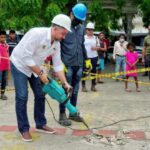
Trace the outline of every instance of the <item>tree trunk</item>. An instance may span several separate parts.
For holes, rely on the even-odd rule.
[[[127,40],[128,42],[132,42],[132,24],[133,14],[125,14],[127,15],[126,19],[127,17]]]

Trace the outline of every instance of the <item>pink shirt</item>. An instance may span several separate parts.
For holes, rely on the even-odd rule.
[[[9,70],[10,68],[10,64],[8,50],[9,46],[6,44],[4,44],[0,43],[0,71]]]
[[[125,55],[126,56],[126,60],[132,65],[138,60],[138,53],[134,51],[134,52],[127,51]],[[132,67],[130,67],[126,62],[126,71],[136,70],[136,65]],[[128,73],[125,75],[130,76],[134,76],[132,77],[137,76],[137,72],[136,71],[133,73]]]
[[[138,53],[134,51],[134,52],[127,51],[125,55],[127,60],[130,64],[134,64],[138,59]],[[127,65],[128,65],[128,64],[127,63]]]

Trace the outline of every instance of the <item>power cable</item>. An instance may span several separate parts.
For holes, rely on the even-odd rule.
[[[101,126],[97,127],[89,128],[89,127],[85,121],[83,122],[85,126],[86,126],[88,130],[99,129],[100,129],[111,126],[118,124],[122,122],[135,121],[143,119],[150,118],[150,115],[146,116],[141,116],[136,118],[130,119],[125,119],[117,121],[113,123]],[[56,118],[53,110],[48,100],[46,98],[46,101],[50,109],[54,120],[59,124],[59,122]],[[63,126],[66,128],[68,128],[72,130],[85,131],[86,131],[86,129],[82,130],[84,129],[77,129],[67,126]]]

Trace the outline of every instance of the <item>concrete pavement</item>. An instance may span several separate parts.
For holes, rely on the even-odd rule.
[[[149,143],[150,135],[150,100],[149,98],[150,86],[146,85],[140,85],[141,92],[136,92],[134,83],[130,83],[129,86],[133,91],[130,93],[124,91],[124,81],[117,82],[112,79],[103,79],[106,83],[97,85],[98,92],[94,93],[90,91],[90,81],[87,82],[87,86],[90,92],[87,93],[79,92],[78,107],[82,115],[91,128],[97,128],[97,132],[101,135],[108,138],[113,137],[117,138],[120,131],[122,134],[120,138],[123,142],[122,144],[112,144],[108,142],[103,142],[103,140],[98,143],[87,142],[85,138],[91,133],[89,131],[85,131],[86,129],[84,125],[80,123],[73,122],[72,126],[73,130],[63,127],[58,124],[54,121],[53,116],[47,104],[46,107],[46,115],[49,126],[54,127],[58,131],[56,135],[47,134],[43,134],[35,132],[34,128],[33,111],[33,104],[34,104],[32,91],[30,90],[28,106],[28,114],[31,127],[32,134],[34,141],[30,143],[26,143],[21,141],[17,128],[15,112],[15,108],[14,91],[5,92],[9,98],[7,101],[0,101],[0,150],[23,150],[27,149],[32,150],[49,150],[53,149],[58,150],[62,149],[69,150],[78,150],[82,149],[91,150],[95,149],[96,150],[102,149],[103,150],[150,150],[150,141]],[[56,119],[58,119],[58,104],[54,101],[47,97],[55,113]],[[143,77],[139,74],[139,81],[149,82],[147,77]],[[114,66],[109,64],[105,72],[112,72]],[[119,122],[117,124],[111,125],[115,122]],[[122,123],[118,121],[123,120]],[[11,84],[9,81],[9,87]]]

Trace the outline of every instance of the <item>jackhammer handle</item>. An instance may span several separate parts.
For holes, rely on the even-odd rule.
[[[49,77],[47,77],[50,83],[51,81],[53,80]]]
[[[70,99],[72,95],[73,89],[74,88],[70,88],[67,92],[67,90],[65,90],[67,95],[67,98]]]

